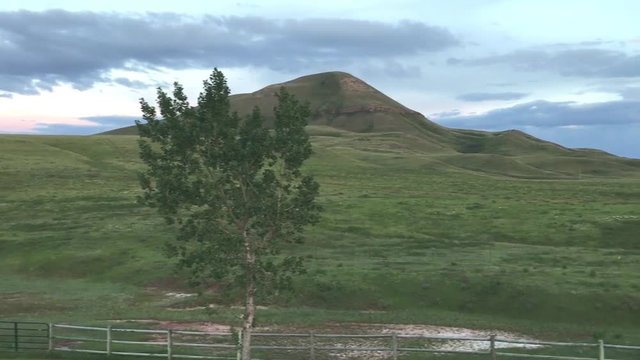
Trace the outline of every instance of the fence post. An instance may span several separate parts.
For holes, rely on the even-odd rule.
[[[394,332],[392,335],[392,358],[393,360],[397,360],[398,354],[398,343],[397,334]]]
[[[604,343],[604,341],[602,340],[598,340],[599,354],[598,360],[605,360]]]
[[[18,332],[18,322],[14,322],[14,346],[16,353],[19,349],[19,345]]]
[[[241,328],[238,332],[238,340],[236,345],[237,347],[237,352],[236,359],[238,360],[242,360],[242,352],[241,354],[242,346],[242,337],[243,335],[242,330]]]
[[[167,356],[168,360],[172,360],[172,341],[173,343],[172,336],[172,330],[170,329],[168,330],[167,331]]]
[[[53,323],[49,323],[48,326],[48,350],[49,352],[53,351],[53,339],[54,341],[53,334]]]
[[[496,350],[495,342],[496,336],[497,335],[493,334],[491,335],[490,336],[490,350],[491,358],[492,360],[496,360],[497,357]]]
[[[309,335],[309,342],[310,356],[310,360],[315,360],[315,342],[314,335],[315,334],[311,333]]]
[[[111,346],[112,348],[112,325],[108,325],[107,330],[107,335],[106,346],[107,356],[110,356],[112,351]]]

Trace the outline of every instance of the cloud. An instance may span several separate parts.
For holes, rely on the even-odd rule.
[[[619,94],[626,100],[636,100],[640,101],[640,86],[628,86],[619,90]]]
[[[32,130],[36,133],[62,135],[89,135],[99,133],[117,128],[134,125],[136,120],[141,118],[140,117],[130,116],[121,116],[113,115],[111,116],[92,116],[79,118],[80,123],[66,123],[62,122],[50,123],[45,123],[39,122],[34,125]]]
[[[623,100],[635,100],[640,101],[640,84],[636,85],[632,84],[624,84],[606,83],[602,85],[594,88],[597,91],[601,91],[618,94]]]
[[[457,109],[453,109],[453,110],[441,112],[433,113],[430,114],[430,118],[442,119],[458,117],[458,116],[462,115],[461,111]]]
[[[598,125],[573,128],[545,128],[529,127],[521,129],[532,135],[568,147],[575,148],[589,148],[600,149],[619,156],[623,156],[640,159],[640,149],[637,144],[640,136],[640,124],[623,124],[619,125]]]
[[[604,93],[616,96],[621,100],[640,101],[640,83],[638,79],[630,78],[610,78],[608,79],[597,79],[586,84],[582,91],[575,93],[578,94],[591,92],[598,93]]]
[[[598,40],[584,41],[580,42],[579,45],[586,46],[592,46],[607,45],[616,43],[616,42],[611,40],[607,40],[597,39]]]
[[[145,84],[109,78],[109,72],[114,69],[138,70],[163,67],[172,69],[255,66],[278,71],[293,71],[321,66],[344,66],[365,58],[382,61],[392,61],[400,57],[439,51],[461,44],[459,40],[446,29],[412,21],[393,23],[344,19],[294,19],[276,20],[257,17],[220,17],[207,15],[196,17],[173,13],[151,13],[136,15],[115,13],[71,12],[60,10],[51,10],[42,12],[19,11],[15,12],[0,12],[0,90],[24,94],[34,94],[62,83],[69,83],[78,89],[85,89],[101,82],[115,82],[126,86],[139,87]]]
[[[81,119],[73,117],[45,116],[14,116],[1,114],[0,117],[0,132],[5,133],[32,133],[36,132],[37,128],[45,128],[49,126],[62,125],[60,124],[72,126],[78,128],[99,126],[99,124],[85,119]]]
[[[474,102],[488,101],[495,100],[516,100],[521,99],[529,95],[528,93],[514,92],[487,93],[479,92],[475,92],[473,93],[468,93],[457,96],[457,99],[465,101]]]
[[[6,98],[10,99],[14,96],[10,93],[0,93],[0,98]]]
[[[368,77],[377,77],[384,76],[390,79],[414,79],[422,76],[422,68],[419,66],[404,64],[398,61],[386,61],[379,63],[363,60],[358,65],[357,67],[361,74]]]
[[[138,116],[128,116],[110,115],[105,116],[92,116],[79,118],[82,120],[86,120],[99,125],[103,127],[112,127],[114,128],[134,125],[136,120],[142,119]]]
[[[98,127],[86,126],[80,126],[64,124],[35,124],[34,128],[30,132],[34,134],[59,135],[90,135],[95,134],[101,132],[102,128]]]
[[[518,50],[506,54],[470,59],[449,58],[446,62],[450,65],[471,66],[506,65],[517,71],[530,72],[548,71],[557,73],[563,76],[594,77],[614,78],[623,77],[640,77],[640,55],[630,55],[620,51],[590,48],[592,49],[569,49],[554,51],[535,49]]]
[[[93,116],[80,118],[74,117],[38,116],[0,116],[0,133],[30,133],[43,134],[82,135],[93,134],[106,131],[117,128],[134,125],[135,120],[140,118],[135,116]]]
[[[149,87],[153,85],[137,80],[133,80],[126,78],[122,77],[118,77],[111,80],[115,83],[126,87],[137,89],[144,89]]]
[[[494,110],[483,114],[473,115],[462,115],[457,111],[453,111],[450,115],[446,113],[432,114],[436,122],[449,127],[496,131],[510,129],[519,129],[537,137],[569,147],[592,148],[602,149],[613,154],[630,157],[640,158],[640,149],[637,145],[640,134],[640,101],[615,101],[602,103],[582,104],[567,102],[536,101]]]
[[[436,118],[438,122],[446,126],[461,128],[469,128],[495,130],[532,126],[542,128],[578,126],[633,124],[640,124],[640,101],[616,101],[600,103],[582,104],[571,102],[550,102],[541,100],[517,105],[510,107],[493,110],[483,114],[473,115],[461,115]]]

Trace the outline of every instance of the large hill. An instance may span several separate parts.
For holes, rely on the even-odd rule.
[[[556,338],[589,339],[606,335],[607,342],[640,343],[640,240],[640,161],[615,157],[603,152],[567,149],[516,131],[493,133],[445,128],[431,122],[345,73],[328,73],[301,78],[285,84],[300,97],[310,101],[316,115],[308,128],[315,153],[304,166],[322,185],[319,201],[325,210],[319,223],[307,231],[305,243],[285,248],[285,253],[308,258],[307,273],[295,278],[294,289],[260,300],[259,325],[302,324],[323,326],[323,331],[334,331],[337,323],[423,323],[516,330]],[[140,192],[137,174],[142,169],[135,136],[54,136],[0,135],[0,320],[30,319],[61,322],[134,319],[201,320],[238,324],[242,292],[230,282],[199,289],[201,296],[174,296],[197,291],[187,286],[185,277],[164,254],[164,244],[176,235],[153,210],[135,203]],[[236,95],[231,99],[239,112],[257,104],[267,109],[274,104],[275,85],[251,94]]]
[[[312,139],[314,154],[304,168],[321,183],[320,203],[325,209],[321,221],[307,232],[305,244],[287,247],[286,252],[308,258],[308,274],[296,278],[295,290],[260,302],[270,307],[259,311],[260,324],[279,323],[369,322],[420,323],[544,331],[560,331],[572,339],[590,337],[595,333],[624,334],[623,342],[640,343],[640,241],[640,177],[598,177],[530,179],[506,177],[502,174],[527,171],[518,156],[489,155],[475,163],[482,172],[458,168],[455,161],[465,162],[464,167],[483,154],[430,153],[419,149],[417,138],[398,133],[362,134],[314,126]],[[184,286],[184,277],[163,254],[163,243],[176,235],[153,210],[138,205],[135,198],[141,193],[136,175],[141,168],[135,136],[0,136],[0,142],[0,319],[27,319],[68,322],[107,319],[211,319],[232,324],[238,320],[236,305],[241,304],[236,288],[218,292],[214,286],[200,297],[175,298],[171,294],[196,291]],[[524,157],[553,161],[553,155]],[[486,172],[489,167],[503,172],[494,177]],[[549,175],[565,174],[563,169]]]
[[[623,176],[640,173],[640,160],[620,158],[603,152],[581,149],[571,149],[539,139],[517,130],[490,132],[447,128],[434,123],[418,112],[404,106],[358,78],[343,72],[325,72],[301,77],[284,83],[271,85],[252,93],[231,95],[230,99],[233,109],[241,115],[246,115],[256,106],[261,108],[269,121],[272,115],[270,110],[276,105],[275,93],[279,87],[284,86],[299,98],[309,102],[312,112],[311,125],[308,130],[312,135],[343,136],[355,139],[387,138],[387,151],[392,151],[396,147],[435,157],[441,164],[469,170],[520,177],[571,177],[587,175],[598,176]],[[108,131],[106,135],[134,135],[138,132],[134,126]]]

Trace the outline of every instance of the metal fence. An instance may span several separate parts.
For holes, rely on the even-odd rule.
[[[15,351],[24,350],[48,350],[49,324],[45,323],[31,322],[20,322],[0,321],[0,350],[11,350]]]
[[[112,355],[160,357],[170,359],[239,359],[239,346],[233,333],[223,333],[167,329],[167,330],[105,327],[92,327],[72,325],[51,324],[49,347],[51,351],[60,351],[79,352]]]
[[[252,333],[252,348],[255,360],[262,359],[296,360],[361,359],[436,359],[446,355],[484,359],[512,359],[517,358],[571,360],[623,360],[640,359],[640,346],[606,344],[603,340],[592,343],[586,342],[559,342],[507,339],[494,336],[482,337],[460,337],[425,335],[412,335],[392,333],[378,334],[262,333]],[[241,333],[196,331],[171,329],[164,330],[154,329],[86,326],[55,324],[0,322],[1,332],[8,332],[3,344],[9,344],[4,350],[47,349],[51,351],[62,351],[126,356],[153,357],[172,359],[217,359],[240,360]],[[29,349],[26,344],[36,344]]]

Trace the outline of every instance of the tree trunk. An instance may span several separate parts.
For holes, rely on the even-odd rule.
[[[251,335],[255,314],[255,307],[254,298],[255,286],[252,279],[249,284],[247,284],[246,295],[246,305],[245,309],[243,329],[242,340],[242,360],[251,360]]]
[[[246,284],[245,307],[242,340],[242,355],[241,360],[251,360],[251,334],[252,332],[256,309],[255,304],[255,292],[256,288],[255,279],[255,255],[251,246],[250,240],[245,232],[245,257],[247,273],[246,274]]]

